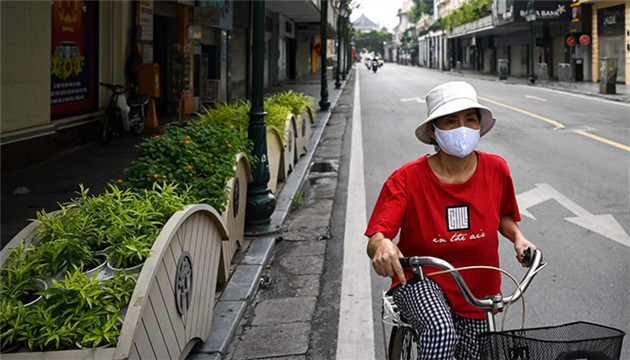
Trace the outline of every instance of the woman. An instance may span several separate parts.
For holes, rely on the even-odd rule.
[[[479,104],[474,88],[466,82],[447,82],[431,90],[426,97],[428,116],[416,129],[415,134],[421,142],[435,145],[438,152],[407,163],[393,173],[384,184],[364,234],[370,238],[367,251],[378,275],[391,277],[395,301],[403,315],[419,332],[418,349],[419,359],[480,359],[483,352],[476,335],[488,330],[484,312],[468,304],[447,274],[433,276],[417,283],[407,285],[407,281],[413,274],[408,270],[403,271],[398,259],[405,256],[432,256],[444,259],[457,267],[476,265],[499,266],[497,230],[505,237],[512,241],[519,261],[527,247],[536,248],[521,232],[517,224],[520,218],[511,177],[506,163],[501,157],[474,150],[480,137],[489,132],[495,123],[491,110]],[[501,273],[485,270],[471,270],[460,272],[477,298],[500,293]],[[392,241],[400,230],[400,238],[397,244]]]

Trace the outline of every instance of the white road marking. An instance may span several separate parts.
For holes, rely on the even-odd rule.
[[[412,102],[425,103],[425,100],[419,97],[411,97],[413,98],[408,98],[400,99],[401,102]]]
[[[548,184],[536,184],[534,188],[516,196],[521,214],[535,220],[535,217],[527,209],[550,199],[553,199],[577,216],[565,218],[565,220],[592,231],[626,246],[630,246],[630,237],[612,215],[608,214],[600,215],[596,215],[589,212]]]
[[[374,334],[372,314],[372,294],[370,272],[371,263],[366,253],[367,242],[363,234],[367,226],[366,216],[365,183],[364,183],[360,95],[359,86],[359,74],[356,74],[352,126],[348,192],[344,238],[344,249],[337,348],[336,359],[374,359]]]
[[[538,97],[531,95],[525,95],[525,98],[531,99],[543,102],[547,102],[547,100],[543,98]]]

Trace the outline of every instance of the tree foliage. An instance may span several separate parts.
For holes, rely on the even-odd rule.
[[[440,29],[447,30],[451,30],[456,27],[479,19],[488,16],[492,14],[491,6],[493,1],[489,0],[474,0],[468,3],[464,3],[460,8],[453,11],[445,17],[438,20],[437,25]]]
[[[355,48],[361,51],[364,50],[371,52],[379,53],[384,54],[384,42],[391,42],[392,34],[386,31],[376,31],[374,30],[369,32],[356,32],[354,36]]]

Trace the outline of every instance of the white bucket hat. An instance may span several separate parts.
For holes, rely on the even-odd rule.
[[[490,109],[478,103],[476,91],[471,84],[463,81],[452,81],[440,85],[434,88],[427,93],[425,100],[427,107],[428,117],[415,130],[416,137],[422,142],[428,144],[433,144],[429,131],[431,121],[447,115],[471,108],[475,108],[479,109],[480,115],[480,137],[489,132],[495,124],[495,120]]]

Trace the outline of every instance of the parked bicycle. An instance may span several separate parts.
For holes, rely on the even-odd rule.
[[[127,98],[125,94],[128,89],[124,86],[99,82],[100,85],[108,89],[112,92],[110,98],[102,124],[101,133],[101,142],[106,143],[115,135],[125,132],[131,132],[136,135],[140,135],[144,131],[146,119],[146,114],[145,107],[148,103],[149,97],[142,95]]]
[[[546,265],[542,261],[542,251],[529,249],[525,252],[523,262],[529,269],[519,284],[515,278],[508,274],[518,286],[508,297],[499,294],[481,299],[474,296],[459,272],[466,269],[457,269],[444,260],[432,257],[411,257],[399,259],[403,267],[411,267],[415,277],[412,281],[421,281],[427,277],[447,272],[455,282],[459,290],[469,303],[485,312],[489,331],[481,336],[487,348],[487,359],[496,360],[568,360],[573,359],[596,360],[619,360],[624,332],[613,328],[585,322],[576,322],[554,327],[524,329],[524,316],[521,330],[497,331],[495,322],[494,313],[504,311],[513,303],[520,299],[537,273]],[[416,331],[400,314],[390,292],[383,294],[382,303],[382,323],[393,326],[388,346],[383,331],[384,343],[389,360],[405,360],[417,359],[417,345],[418,335]],[[443,270],[424,275],[423,266],[436,267]],[[503,269],[494,269],[506,273]]]

